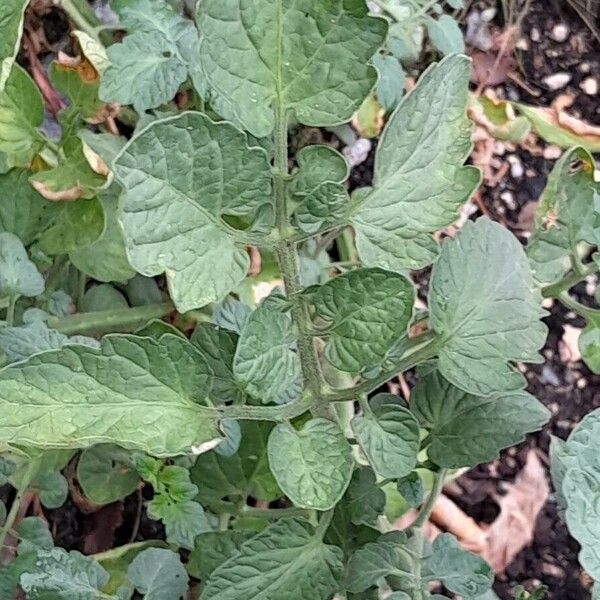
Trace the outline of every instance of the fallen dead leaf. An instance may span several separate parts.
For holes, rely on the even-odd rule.
[[[549,486],[547,481],[546,472],[536,452],[532,450],[528,453],[525,466],[517,476],[514,483],[508,487],[506,495],[495,498],[500,509],[499,515],[486,532],[486,542],[485,549],[481,554],[492,567],[496,573],[502,573],[520,551],[533,541],[537,518],[549,495]]]
[[[82,552],[87,555],[99,553],[113,548],[115,532],[123,523],[123,514],[124,504],[121,500],[105,506],[90,516],[86,521],[86,530],[88,526],[90,528],[84,535]]]
[[[46,199],[52,201],[73,201],[82,197],[83,189],[79,184],[67,189],[56,191],[49,190],[43,182],[35,181],[31,181],[32,186]]]

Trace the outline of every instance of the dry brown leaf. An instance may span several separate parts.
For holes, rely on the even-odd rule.
[[[49,190],[43,182],[37,181],[31,181],[32,186],[46,199],[52,201],[73,201],[82,197],[83,189],[79,184],[67,189],[56,191]]]
[[[546,472],[536,452],[532,450],[528,454],[524,468],[517,476],[514,483],[509,486],[506,495],[495,498],[500,508],[499,515],[486,532],[486,543],[485,548],[481,555],[492,567],[496,573],[502,573],[520,551],[533,541],[537,517],[542,509],[549,495],[549,488],[546,476]]]
[[[84,537],[82,551],[87,555],[99,553],[113,548],[115,532],[123,523],[123,514],[124,504],[121,500],[105,506],[90,516],[86,521],[86,529],[89,528]]]

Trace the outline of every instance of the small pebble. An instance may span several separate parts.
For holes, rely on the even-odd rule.
[[[566,25],[561,23],[554,26],[550,33],[550,37],[557,42],[562,42],[566,41],[569,36],[569,27]]]
[[[531,30],[530,35],[532,41],[536,43],[540,41],[541,37],[540,30],[535,27],[534,26]]]
[[[527,39],[525,38],[521,38],[515,43],[516,48],[525,51],[529,50],[529,44]]]
[[[365,138],[358,138],[353,144],[343,148],[342,153],[347,160],[351,167],[359,165],[366,161],[372,146],[371,141]]]
[[[587,62],[584,62],[580,63],[578,68],[582,73],[586,73],[590,71],[590,64]]]
[[[518,179],[522,177],[524,173],[524,169],[522,164],[520,160],[517,156],[513,155],[508,155],[507,159],[510,164],[510,171],[511,175],[514,179]]]
[[[569,83],[571,79],[571,75],[565,72],[559,72],[554,74],[546,76],[542,80],[545,85],[551,90],[556,90],[560,89],[564,87]]]
[[[509,191],[505,191],[500,194],[500,197],[510,210],[514,210],[516,209],[516,205],[513,194]]]
[[[558,159],[561,155],[562,151],[560,147],[556,145],[549,145],[543,149],[543,157],[547,160],[554,160]]]
[[[560,380],[554,371],[547,365],[542,366],[542,373],[540,378],[543,383],[551,385],[556,387],[560,385]]]
[[[592,77],[588,77],[580,83],[580,88],[588,95],[596,95],[598,92],[598,82],[596,78]]]

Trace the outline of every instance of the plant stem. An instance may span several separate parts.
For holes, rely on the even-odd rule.
[[[270,519],[278,519],[284,517],[298,516],[301,517],[309,517],[310,511],[306,509],[294,507],[284,508],[261,508],[245,506],[240,513],[242,515],[246,515],[252,517]]]
[[[298,266],[299,259],[295,242],[285,239],[289,228],[286,181],[289,175],[288,167],[287,138],[287,116],[282,108],[276,111],[276,121],[274,134],[275,142],[274,171],[274,191],[276,222],[280,240],[276,247],[275,251],[285,287],[287,296],[291,304],[291,314],[292,320],[297,330],[298,353],[301,365],[303,377],[315,403],[314,408],[323,415],[323,411],[318,402],[320,394],[322,378],[313,338],[310,332],[308,309],[300,295],[302,288]]]
[[[86,17],[82,13],[79,8],[73,0],[55,0],[55,2],[67,15],[71,21],[75,24],[77,28],[85,32],[97,41],[101,43],[98,33],[98,27],[99,23],[94,24],[90,23]]]
[[[7,535],[12,529],[19,512],[21,501],[28,489],[35,470],[37,466],[37,462],[35,460],[31,460],[24,473],[19,486],[16,490],[16,494],[4,524],[0,530],[0,548],[4,547]]]
[[[586,320],[595,322],[600,321],[600,310],[587,307],[571,297],[567,291],[564,291],[559,294],[558,299],[563,305],[585,318]]]
[[[9,303],[7,308],[6,321],[6,326],[10,327],[14,326],[15,316],[16,303],[18,299],[17,295],[9,297]]]
[[[110,331],[116,328],[123,328],[129,330],[133,330],[152,319],[161,317],[173,311],[175,307],[170,302],[123,309],[81,313],[61,318],[53,317],[48,320],[48,326],[68,335],[85,333],[98,334]]]
[[[547,298],[551,297],[556,298],[564,291],[568,291],[571,287],[584,280],[589,276],[595,273],[600,269],[599,265],[594,262],[591,262],[581,267],[580,272],[571,271],[562,279],[555,283],[542,288],[542,293],[543,297]]]
[[[416,519],[413,524],[413,528],[422,528],[425,523],[429,520],[436,501],[442,491],[445,482],[445,478],[447,473],[447,469],[442,468],[435,473],[432,489],[426,501],[423,505]]]
[[[324,512],[319,520],[318,524],[315,531],[315,537],[322,540],[330,524],[334,514],[334,510],[332,508],[330,511]]]

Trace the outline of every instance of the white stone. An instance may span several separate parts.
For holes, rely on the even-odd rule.
[[[510,210],[514,210],[516,209],[516,205],[513,194],[509,191],[505,191],[500,194],[500,197],[506,205]]]
[[[547,160],[553,160],[557,159],[561,156],[562,152],[561,148],[556,145],[550,145],[543,149],[543,157]]]
[[[588,95],[596,95],[598,92],[598,82],[596,78],[592,77],[588,77],[580,83],[580,88]]]
[[[569,83],[571,79],[571,75],[565,72],[559,72],[554,74],[544,77],[542,81],[550,90],[556,90],[560,89],[564,87]]]
[[[570,31],[568,26],[561,23],[554,26],[552,30],[550,35],[552,39],[558,42],[562,42],[566,41],[569,36]]]
[[[522,164],[520,160],[517,156],[513,155],[508,155],[507,159],[510,164],[510,171],[511,175],[514,179],[518,179],[522,177],[524,173],[524,169]]]
[[[531,30],[530,35],[532,41],[536,43],[540,41],[541,37],[540,30],[535,27],[534,26]]]

